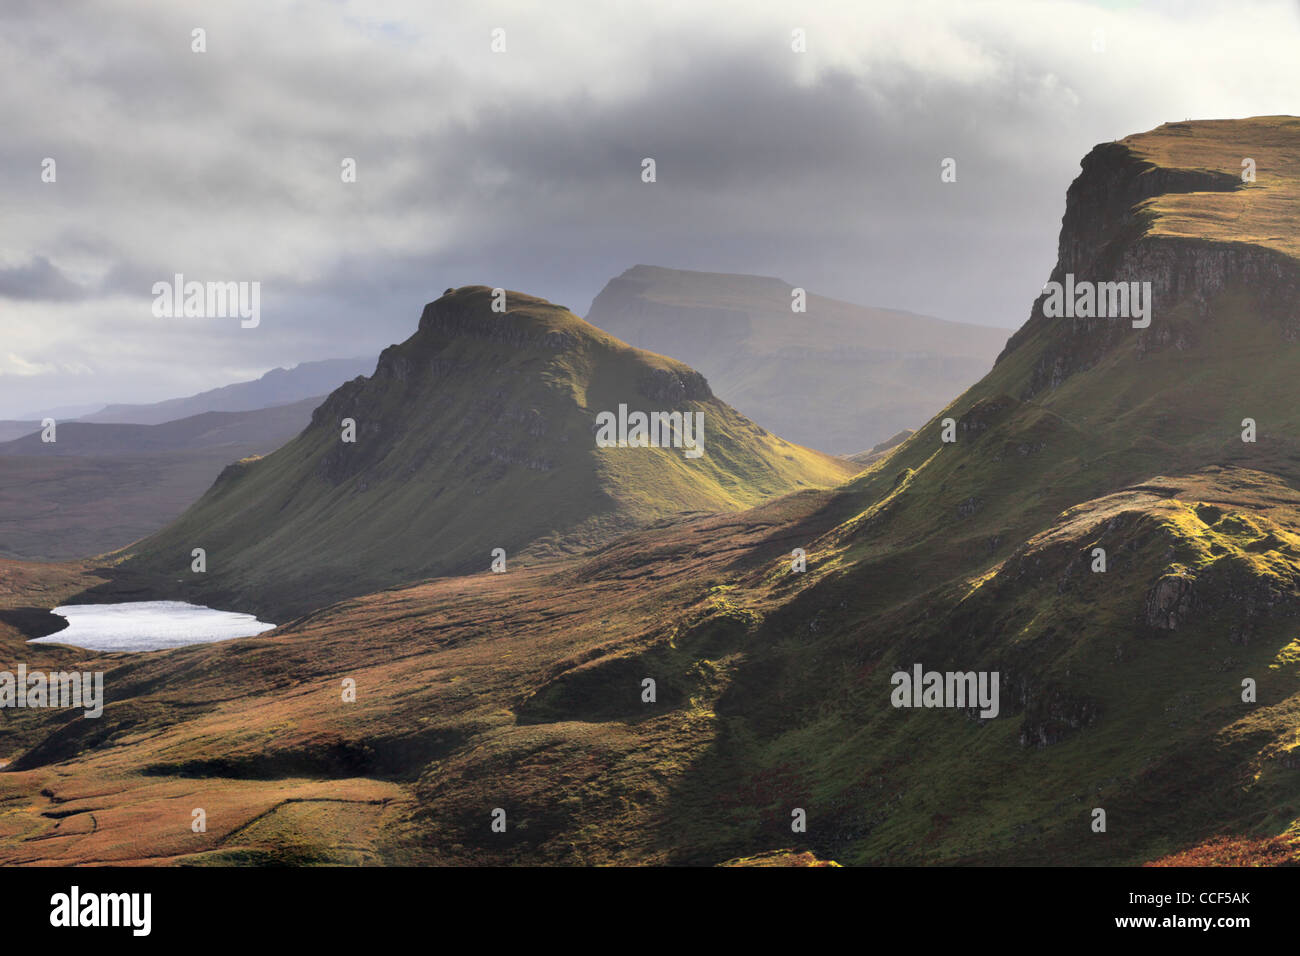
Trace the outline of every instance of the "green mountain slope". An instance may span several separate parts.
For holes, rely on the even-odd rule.
[[[814,846],[843,862],[996,861],[1013,862],[1137,862],[1180,850],[1220,834],[1266,841],[1300,836],[1294,721],[1300,709],[1295,633],[1300,606],[1300,316],[1300,264],[1295,255],[1300,119],[1275,117],[1247,121],[1175,124],[1094,149],[1069,192],[1054,280],[1151,282],[1151,325],[1137,329],[1128,318],[1051,318],[1043,295],[990,374],[836,496],[845,517],[809,547],[809,573],[775,618],[771,635],[800,634],[753,661],[718,712],[745,715],[767,731],[728,758],[753,765],[789,764],[825,813]],[[1002,714],[992,721],[946,710],[899,710],[888,705],[890,675],[919,663],[932,670],[994,670],[1002,674]],[[783,696],[781,726],[762,719],[748,701],[762,689]],[[1242,183],[1242,156],[1252,156],[1268,177]],[[1095,807],[1111,814],[1107,834],[1089,828]],[[773,571],[752,583],[764,594],[781,585]],[[1258,682],[1258,703],[1240,700],[1245,678]],[[1244,418],[1257,422],[1257,441],[1243,442]],[[1109,558],[1105,572],[1094,571],[1097,547]],[[957,440],[942,441],[947,418]],[[802,661],[798,679],[782,679]]]
[[[784,442],[713,397],[705,378],[678,362],[628,347],[561,308],[521,293],[507,293],[507,312],[493,312],[490,288],[468,287],[450,292],[426,308],[415,336],[383,352],[373,377],[355,379],[328,396],[302,434],[269,457],[232,466],[194,507],[165,530],[132,549],[122,577],[179,580],[176,590],[190,597],[226,601],[283,616],[359,593],[436,574],[486,569],[498,547],[512,560],[523,550],[546,555],[590,545],[659,517],[680,512],[737,510],[787,490],[838,483],[858,466]],[[703,456],[689,458],[681,447],[597,448],[595,424],[600,412],[617,413],[622,403],[630,411],[699,413],[704,417]],[[189,571],[194,547],[207,550],[207,573]],[[348,419],[355,421],[355,442],[343,441]]]

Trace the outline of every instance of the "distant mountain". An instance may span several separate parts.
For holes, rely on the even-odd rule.
[[[152,404],[67,407],[45,413],[57,420],[56,442],[41,442],[41,420],[0,421],[0,556],[53,560],[83,557],[116,549],[164,526],[203,493],[226,465],[241,458],[269,453],[302,430],[309,423],[312,409],[339,384],[373,369],[374,359],[341,359],[303,363],[289,370],[278,368],[253,381],[233,384],[191,396]],[[102,409],[77,420],[70,416],[88,407]]]
[[[44,442],[40,430],[0,445],[0,456],[24,455],[51,456],[127,456],[206,448],[234,447],[250,444],[275,447],[297,434],[310,420],[312,411],[323,399],[322,395],[288,404],[237,412],[208,412],[155,425],[98,423],[71,421],[57,425],[54,442]]]
[[[104,409],[104,404],[100,403],[92,405],[66,406],[38,411],[23,412],[14,420],[0,420],[0,443],[27,435],[40,429],[42,420],[52,418],[59,422],[67,420],[75,420],[78,416],[91,414]]]
[[[907,428],[917,427],[987,371],[1010,334],[1005,330],[947,321],[911,313],[861,306],[809,294],[805,313],[792,312],[792,285],[777,278],[687,271],[638,264],[609,282],[592,303],[587,321],[638,347],[678,357],[706,374],[719,396],[742,412],[794,441],[835,454],[853,454]]]
[[[0,556],[39,560],[59,560],[87,557],[120,548],[166,525],[201,495],[228,464],[246,457],[269,453],[305,428],[320,397],[247,412],[213,412],[157,425],[94,424],[74,421],[58,424],[54,443],[43,443],[39,432],[0,444]]]
[[[849,460],[865,466],[874,462],[892,450],[900,445],[915,432],[911,429],[905,429],[888,439],[875,445],[869,450],[848,456]]]
[[[48,417],[58,420],[72,419],[93,414],[104,409],[106,404],[102,403],[55,407],[34,411],[27,411],[16,416],[20,420],[32,420],[39,421]]]
[[[41,426],[41,420],[0,420],[0,442],[10,441],[40,430]]]
[[[237,412],[293,403],[315,396],[325,395],[346,381],[374,370],[374,358],[349,358],[300,363],[292,369],[275,368],[256,380],[224,386],[191,396],[149,404],[117,404],[107,406],[101,411],[81,417],[79,421],[101,423],[157,424],[210,412]]]
[[[475,286],[452,290],[426,308],[413,337],[384,351],[372,377],[352,380],[327,397],[301,435],[269,457],[227,469],[208,493],[172,525],[133,548],[122,573],[179,585],[180,594],[207,603],[217,600],[263,610],[276,619],[352,595],[437,574],[486,570],[497,547],[513,562],[522,550],[554,554],[592,545],[657,518],[686,511],[732,511],[793,490],[836,484],[859,470],[856,464],[795,445],[771,434],[715,397],[703,376],[673,359],[634,349],[554,304],[517,292],[506,294],[507,312],[492,311],[492,289]],[[680,426],[703,419],[702,455],[671,447],[598,447],[600,417],[654,413],[677,414]],[[198,546],[208,551],[207,573],[191,575],[189,554]],[[355,422],[355,442],[344,441],[346,420]]]

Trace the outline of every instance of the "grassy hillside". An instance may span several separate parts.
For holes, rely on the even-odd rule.
[[[1141,863],[1230,834],[1234,853],[1276,862],[1296,819],[1293,756],[1297,656],[1292,635],[1267,625],[1237,645],[1213,618],[1161,632],[1138,629],[1146,589],[1174,558],[1206,582],[1206,596],[1238,586],[1240,556],[1262,554],[1294,578],[1296,553],[1270,554],[1269,533],[1295,540],[1280,524],[1247,531],[1227,502],[1274,500],[1282,489],[1203,485],[1130,491],[1074,511],[989,577],[959,585],[943,604],[894,596],[882,580],[824,578],[810,590],[787,568],[790,548],[832,536],[844,517],[842,495],[811,491],[741,514],[657,526],[570,563],[436,580],[343,603],[261,637],[158,654],[95,658],[115,696],[99,723],[24,713],[0,738],[10,769],[0,779],[0,860],[168,863],[716,863],[786,850],[844,863]],[[982,723],[956,711],[899,712],[888,707],[889,671],[917,660],[938,668],[995,665],[1008,677],[1001,717]],[[1107,580],[1087,575],[1079,557],[1098,539],[1120,554]],[[1241,674],[1258,674],[1261,705],[1250,709],[1236,699]],[[176,826],[194,805],[211,808],[207,834]],[[1206,549],[1191,537],[1215,508],[1223,510]],[[1087,829],[1092,807],[1107,808],[1111,826],[1104,838]],[[493,808],[506,808],[511,828],[503,839],[487,826]],[[790,810],[807,809],[809,833],[790,833]],[[64,651],[63,667],[88,667],[85,652]],[[642,702],[642,678],[657,680],[657,702]],[[357,680],[357,702],[341,701],[343,679]]]
[[[520,293],[508,292],[506,313],[493,313],[491,289],[470,286],[450,292],[426,308],[415,336],[384,351],[373,378],[353,380],[326,399],[302,434],[268,457],[232,466],[204,497],[171,526],[132,549],[121,573],[124,588],[145,577],[185,597],[251,607],[281,619],[348,596],[437,574],[488,568],[493,549],[504,548],[508,559],[573,552],[663,516],[685,512],[736,510],[790,490],[835,484],[856,472],[859,466],[785,442],[714,398],[702,376],[677,361],[631,348],[556,305]],[[678,448],[599,448],[595,441],[596,417],[622,404],[630,410],[700,412],[704,417],[704,455],[690,459]],[[197,546],[208,551],[207,574],[190,574],[190,553]],[[343,442],[344,420],[356,422],[356,442]]]
[[[638,265],[609,282],[593,302],[587,320],[637,346],[677,357],[702,370],[720,396],[748,416],[797,442],[837,454],[851,454],[883,441],[903,429],[916,427],[986,372],[1008,336],[1006,330],[951,322],[910,313],[866,307],[808,294],[805,313],[792,312],[792,285],[770,277],[695,272]]]
[[[1205,153],[1195,153],[1199,123],[1186,132],[1181,157],[1194,174],[1158,165],[1170,128],[1097,148],[1070,192],[1055,279],[1068,269],[1081,278],[1151,280],[1157,292],[1151,328],[1135,330],[1126,319],[1048,319],[1040,303],[988,376],[845,490],[842,505],[855,512],[813,545],[803,593],[783,606],[778,634],[808,631],[734,687],[734,708],[801,661],[810,661],[798,682],[781,681],[785,707],[747,760],[788,759],[829,812],[818,847],[844,862],[990,861],[1043,862],[1139,862],[1220,837],[1271,848],[1300,837],[1300,780],[1294,773],[1294,721],[1300,702],[1293,634],[1300,603],[1300,423],[1294,288],[1300,269],[1282,243],[1208,233],[1192,241],[1164,223],[1162,212],[1252,189],[1217,164],[1224,156],[1268,156],[1273,186],[1295,181],[1300,124],[1290,118],[1207,125]],[[1005,682],[1003,716],[983,722],[945,711],[899,711],[883,707],[889,674],[919,661],[938,670],[999,669]],[[1095,835],[1087,826],[1093,807],[1109,809],[1111,830]],[[1258,681],[1259,704],[1241,702],[1241,680]],[[1106,573],[1091,571],[1096,546],[1111,556]],[[1243,418],[1258,421],[1258,441],[1242,442]],[[941,441],[944,417],[956,421],[956,443]],[[1093,200],[1100,195],[1134,199],[1108,209]],[[811,756],[811,740],[843,740]],[[1290,148],[1261,149],[1280,136]],[[1295,218],[1276,229],[1295,235]]]
[[[1056,275],[1150,281],[1157,292],[1151,323],[1046,317],[1041,299],[988,376],[850,483],[795,493],[734,514],[664,518],[572,558],[389,589],[330,606],[256,638],[103,662],[112,701],[99,723],[29,712],[5,722],[0,740],[0,858],[12,862],[780,863],[901,864],[1295,863],[1300,860],[1300,438],[1296,300],[1300,263],[1281,243],[1174,234],[1161,225],[1165,204],[1241,190],[1215,157],[1253,154],[1271,135],[1286,139],[1269,161],[1280,182],[1296,181],[1300,128],[1289,118],[1207,125],[1203,155],[1192,123],[1175,168],[1158,165],[1169,127],[1093,150],[1068,195]],[[970,708],[902,709],[891,706],[891,675],[920,663],[926,670],[998,672],[1001,713],[983,720]],[[200,798],[221,809],[206,835],[175,825]],[[18,587],[29,591],[58,570],[24,571]],[[507,833],[491,832],[493,809],[507,810]],[[1257,420],[1257,442],[1241,441],[1245,417]],[[807,571],[791,570],[792,549],[807,551]],[[358,682],[354,704],[338,693],[347,677]],[[791,830],[792,811],[806,811],[807,833]],[[1092,830],[1094,810],[1106,810],[1106,832]],[[941,440],[947,417],[957,441]]]
[[[1296,232],[1294,200],[1300,185],[1295,143],[1300,120],[1290,116],[1274,116],[1245,121],[1224,120],[1165,124],[1156,130],[1119,141],[1155,168],[1223,176],[1234,180],[1232,190],[1194,193],[1167,193],[1151,201],[1151,234],[1248,245],[1275,250],[1293,259],[1300,257],[1300,236]],[[1255,162],[1255,181],[1238,188],[1247,158]]]

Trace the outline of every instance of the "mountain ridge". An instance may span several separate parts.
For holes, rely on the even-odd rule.
[[[277,367],[252,380],[233,383],[189,396],[154,403],[136,404],[109,404],[97,412],[78,418],[81,422],[105,424],[130,424],[153,425],[210,412],[240,412],[298,402],[326,394],[342,382],[373,367],[372,358],[351,358],[302,362],[290,368]]]
[[[69,560],[105,554],[158,531],[195,501],[232,461],[269,453],[299,432],[309,422],[316,400],[308,400],[244,412],[211,412],[156,425],[104,424],[70,421],[58,423],[53,442],[43,442],[40,431],[0,444],[0,555],[31,560]]]
[[[988,369],[1010,330],[962,324],[897,310],[864,307],[808,293],[804,312],[792,312],[794,286],[773,277],[697,272],[637,264],[609,282],[593,300],[587,319],[637,346],[678,356],[709,376],[722,397],[752,417],[793,440],[837,454],[854,454],[924,420]]]

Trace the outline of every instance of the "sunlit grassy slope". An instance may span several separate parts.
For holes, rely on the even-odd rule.
[[[304,432],[273,455],[233,466],[200,501],[167,529],[130,549],[123,580],[145,579],[185,596],[252,607],[281,619],[347,596],[436,574],[486,569],[496,548],[505,548],[508,564],[529,548],[534,554],[575,551],[664,515],[682,512],[736,510],[789,490],[835,484],[857,471],[856,465],[783,441],[713,397],[702,377],[675,360],[631,348],[547,301],[511,291],[505,313],[493,313],[491,289],[466,286],[428,306],[418,332],[404,344],[386,349],[372,378],[353,380],[328,397]],[[632,410],[704,413],[704,456],[691,459],[677,448],[597,448],[595,417],[623,403]],[[190,573],[192,549],[206,549],[207,573]],[[356,443],[341,440],[346,419],[356,421]]]
[[[1118,142],[1131,148],[1135,156],[1161,169],[1184,170],[1236,178],[1242,185],[1232,191],[1164,195],[1154,200],[1149,207],[1155,217],[1152,234],[1253,245],[1278,251],[1294,258],[1300,257],[1300,237],[1295,228],[1295,200],[1300,188],[1300,153],[1297,149],[1300,119],[1287,115],[1241,121],[1229,120],[1166,124],[1150,132],[1129,137]],[[1254,182],[1241,181],[1246,159],[1254,162]]]

